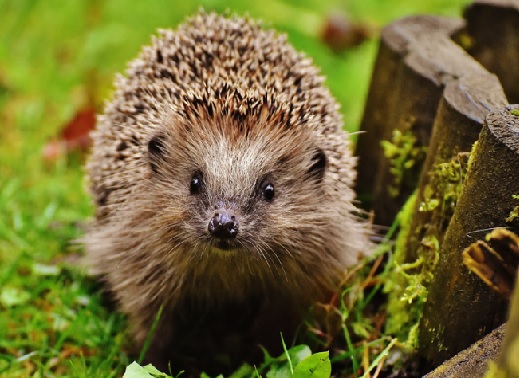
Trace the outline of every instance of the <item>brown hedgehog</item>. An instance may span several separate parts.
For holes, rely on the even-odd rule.
[[[87,165],[90,189],[96,204],[96,219],[85,239],[88,260],[107,283],[122,311],[128,314],[137,346],[141,348],[161,307],[163,311],[148,353],[148,360],[163,366],[170,360],[175,368],[224,370],[252,357],[259,343],[274,349],[281,345],[280,330],[288,341],[308,306],[327,297],[336,288],[346,268],[369,249],[367,224],[357,218],[352,185],[356,170],[337,105],[312,62],[288,44],[285,38],[247,19],[200,13],[174,31],[162,30],[129,66],[126,77],[117,77],[115,95],[98,121],[92,154]]]

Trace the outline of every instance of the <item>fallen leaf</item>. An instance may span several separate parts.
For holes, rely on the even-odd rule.
[[[96,113],[94,107],[88,107],[78,111],[75,115],[64,127],[59,134],[58,139],[48,142],[43,149],[43,158],[48,161],[56,161],[60,156],[77,151],[87,151],[91,144],[91,139],[89,133],[94,129],[96,121]]]
[[[345,15],[338,13],[329,16],[326,20],[321,33],[321,38],[324,43],[332,49],[335,53],[339,53],[345,50],[359,45],[372,35],[373,33],[367,25],[355,23],[351,22]]]
[[[507,298],[509,298],[513,289],[517,268],[519,264],[519,236],[518,236],[504,228],[498,228],[487,234],[485,241],[480,240],[472,244],[463,251],[463,261],[466,266],[486,283],[490,287]]]

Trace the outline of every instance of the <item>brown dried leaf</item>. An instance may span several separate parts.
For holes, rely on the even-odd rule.
[[[469,269],[477,275],[491,288],[506,297],[509,298],[514,286],[517,269],[519,265],[519,237],[505,228],[498,228],[487,234],[486,241],[480,240],[472,244],[463,251],[463,262]]]

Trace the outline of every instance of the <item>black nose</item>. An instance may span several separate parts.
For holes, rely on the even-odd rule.
[[[212,236],[221,239],[226,239],[235,238],[238,232],[238,222],[235,216],[228,212],[224,210],[217,210],[215,214],[211,219],[208,226],[208,230]]]

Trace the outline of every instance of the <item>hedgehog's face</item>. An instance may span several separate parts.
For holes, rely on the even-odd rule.
[[[150,180],[155,182],[160,194],[161,218],[163,222],[166,214],[171,214],[169,226],[172,230],[173,243],[182,247],[185,251],[202,257],[213,256],[228,256],[250,258],[264,261],[268,269],[307,251],[316,254],[307,258],[321,262],[329,233],[326,229],[334,221],[326,196],[325,178],[328,161],[323,150],[316,146],[315,138],[312,134],[286,130],[281,133],[276,131],[251,132],[240,135],[228,135],[220,129],[194,130],[188,127],[175,131],[174,135],[156,134],[148,144],[148,151],[151,174]]]

